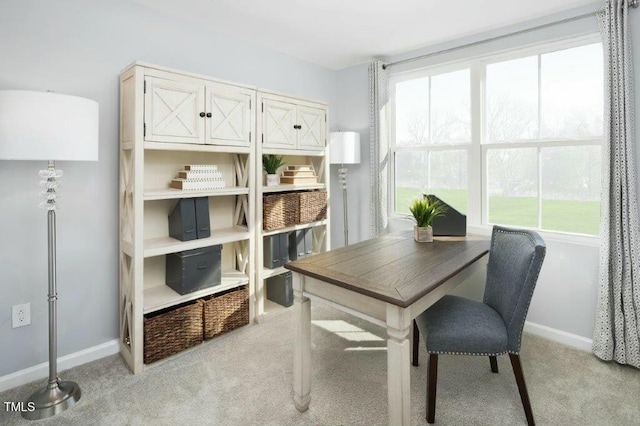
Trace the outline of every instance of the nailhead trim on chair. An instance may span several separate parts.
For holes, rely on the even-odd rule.
[[[428,351],[426,352],[430,354],[455,355],[461,355],[484,356],[497,356],[502,355],[507,353],[517,355],[519,355],[519,351],[515,352],[511,351],[506,351],[495,353],[476,353],[460,352],[456,352],[434,351]]]

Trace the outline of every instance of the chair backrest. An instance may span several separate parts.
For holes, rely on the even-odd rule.
[[[507,328],[509,340],[509,351],[513,353],[519,353],[522,331],[529,306],[546,251],[546,244],[537,232],[494,226],[491,241],[484,298],[484,303],[490,306],[500,314]]]

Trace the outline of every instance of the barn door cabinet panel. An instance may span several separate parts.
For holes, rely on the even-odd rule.
[[[145,141],[204,144],[204,115],[204,103],[205,93],[204,86],[189,82],[169,80],[151,77],[145,77],[145,106],[144,137]]]
[[[262,147],[268,149],[312,150],[323,151],[327,142],[327,116],[328,108],[326,104],[301,99],[267,92],[258,91],[258,100],[261,106],[259,130],[261,134]]]
[[[160,142],[250,147],[254,135],[255,117],[253,110],[256,93],[254,89],[223,83],[186,77],[179,74],[169,75],[164,74],[160,77],[145,75],[144,90],[145,94],[144,121],[144,140],[150,142]]]

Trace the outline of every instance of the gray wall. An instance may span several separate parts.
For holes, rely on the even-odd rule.
[[[131,61],[139,60],[326,101],[332,105],[331,120],[335,123],[337,72],[178,21],[124,0],[96,1],[66,0],[53,2],[45,0],[4,0],[0,6],[0,89],[50,90],[95,99],[100,105],[100,159],[98,163],[58,163],[65,173],[61,190],[65,202],[58,214],[59,350],[60,357],[117,338],[118,313],[118,74]],[[46,163],[0,161],[0,191],[2,198],[0,217],[0,376],[47,361],[47,280],[46,213],[38,208],[38,170],[46,167]],[[11,329],[11,305],[32,303],[32,325],[17,329]]]

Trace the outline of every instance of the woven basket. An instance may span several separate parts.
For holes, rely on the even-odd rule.
[[[199,344],[203,341],[202,331],[203,327],[203,303],[199,300],[180,307],[156,312],[144,317],[144,363],[149,364]]]
[[[299,213],[299,199],[297,193],[280,193],[282,194],[269,195],[263,196],[263,230],[272,230],[292,226],[298,223]]]
[[[311,191],[309,192],[299,192],[299,223],[307,223],[324,220],[327,216],[327,191]]]
[[[219,335],[230,331],[249,323],[249,290],[247,285],[224,293],[211,296],[210,298],[204,299],[204,339],[207,340]]]

